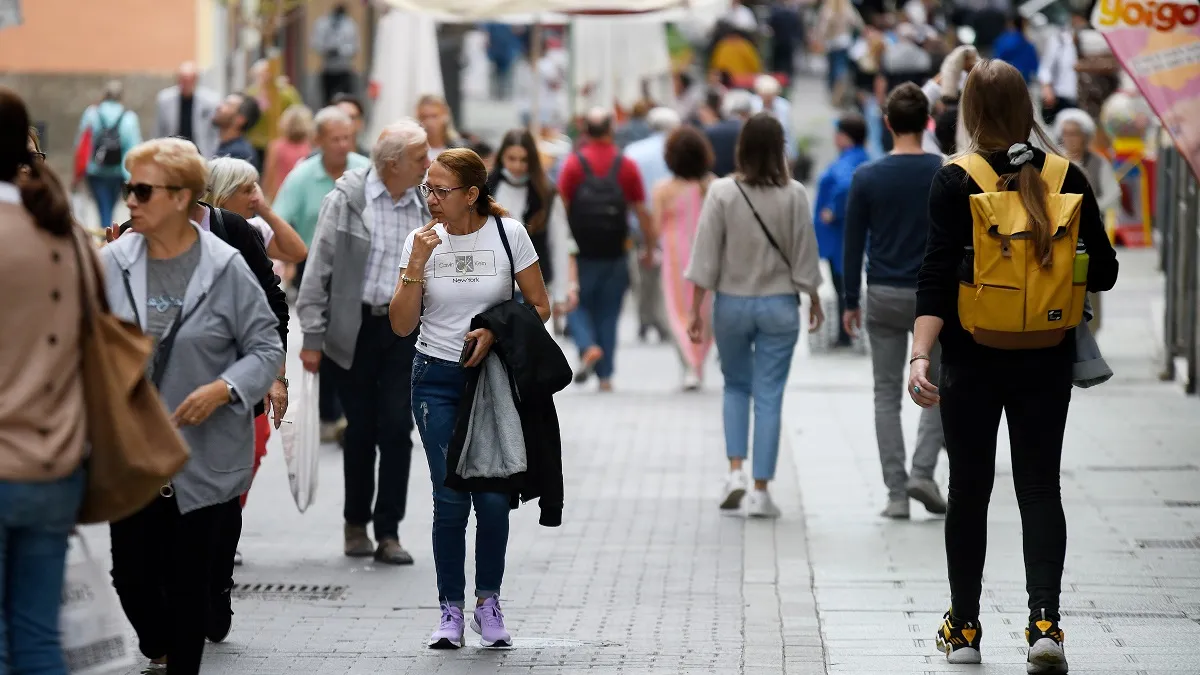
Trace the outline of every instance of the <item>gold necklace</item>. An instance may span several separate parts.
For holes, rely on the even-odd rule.
[[[475,250],[474,247],[477,241],[479,234],[483,228],[482,226],[474,232],[475,237],[472,240],[470,247],[465,252],[470,252]],[[452,253],[457,253],[453,243],[453,236],[469,236],[467,235],[452,235],[447,228],[447,239],[450,245]]]

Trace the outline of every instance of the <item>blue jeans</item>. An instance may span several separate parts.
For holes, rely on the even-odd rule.
[[[579,286],[579,307],[569,316],[569,328],[572,338],[581,354],[592,347],[599,347],[604,355],[596,365],[595,373],[602,381],[612,378],[615,368],[615,352],[617,344],[617,329],[624,298],[629,286],[629,272],[626,257],[611,259],[577,259]]]
[[[106,228],[113,224],[112,215],[117,201],[120,197],[123,180],[120,176],[98,176],[88,175],[87,179],[88,185],[96,203],[99,215],[100,227]]]
[[[835,49],[827,51],[827,86],[830,93],[834,91],[837,83],[849,69],[850,62],[848,49]]]
[[[510,498],[507,494],[487,492],[468,493],[445,487],[448,449],[454,430],[466,380],[465,371],[457,364],[416,353],[412,373],[412,410],[426,453],[433,489],[434,517],[432,539],[439,600],[462,608],[465,603],[465,581],[466,530],[473,501],[477,520],[476,543],[476,598],[485,598],[499,594],[503,578],[509,529]]]
[[[45,483],[0,481],[0,607],[0,674],[67,675],[60,639],[59,615],[69,537],[81,504],[85,482],[85,471],[80,468],[66,478]]]
[[[795,296],[740,297],[717,293],[714,305],[713,331],[724,379],[723,417],[727,456],[731,459],[745,459],[748,454],[748,440],[750,436],[750,406],[753,399],[754,420],[752,473],[755,480],[773,480],[776,468],[781,430],[782,399],[800,329],[799,306]]]

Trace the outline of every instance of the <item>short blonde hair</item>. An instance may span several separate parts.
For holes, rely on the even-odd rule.
[[[192,201],[198,201],[206,190],[208,179],[208,170],[206,162],[192,142],[181,138],[161,138],[144,142],[131,149],[126,155],[125,168],[130,171],[136,164],[154,163],[165,172],[168,184],[190,190]]]
[[[292,104],[282,114],[279,121],[279,127],[283,135],[287,140],[295,142],[311,139],[315,133],[314,119],[312,110],[303,104]]]
[[[209,174],[207,192],[203,200],[213,206],[221,207],[242,188],[249,184],[257,183],[259,179],[259,174],[255,167],[245,160],[229,157],[211,159],[208,164]]]

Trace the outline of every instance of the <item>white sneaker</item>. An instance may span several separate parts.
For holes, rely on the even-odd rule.
[[[720,508],[726,510],[734,510],[739,508],[748,488],[748,480],[745,474],[741,470],[730,472],[726,480],[723,499],[720,504]]]
[[[695,372],[690,369],[688,369],[685,373],[682,380],[682,389],[687,392],[699,391],[702,387],[702,382],[699,376]]]
[[[755,489],[749,495],[746,508],[746,516],[753,518],[779,518],[780,512],[774,503],[768,491],[764,489]]]

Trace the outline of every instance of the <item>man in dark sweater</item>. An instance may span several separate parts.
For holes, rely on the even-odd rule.
[[[860,291],[864,250],[867,254],[867,331],[872,356],[876,432],[884,480],[890,496],[882,515],[889,518],[909,518],[909,497],[919,500],[931,513],[945,513],[946,504],[933,477],[943,439],[939,412],[933,408],[922,411],[910,477],[905,468],[906,453],[900,415],[909,339],[915,314],[917,277],[923,260],[929,224],[927,200],[934,176],[942,165],[942,156],[923,152],[921,139],[928,122],[928,100],[917,85],[908,82],[895,88],[887,99],[885,121],[894,140],[891,154],[857,168],[851,184],[845,221],[844,260],[844,328],[853,335],[861,325]]]

